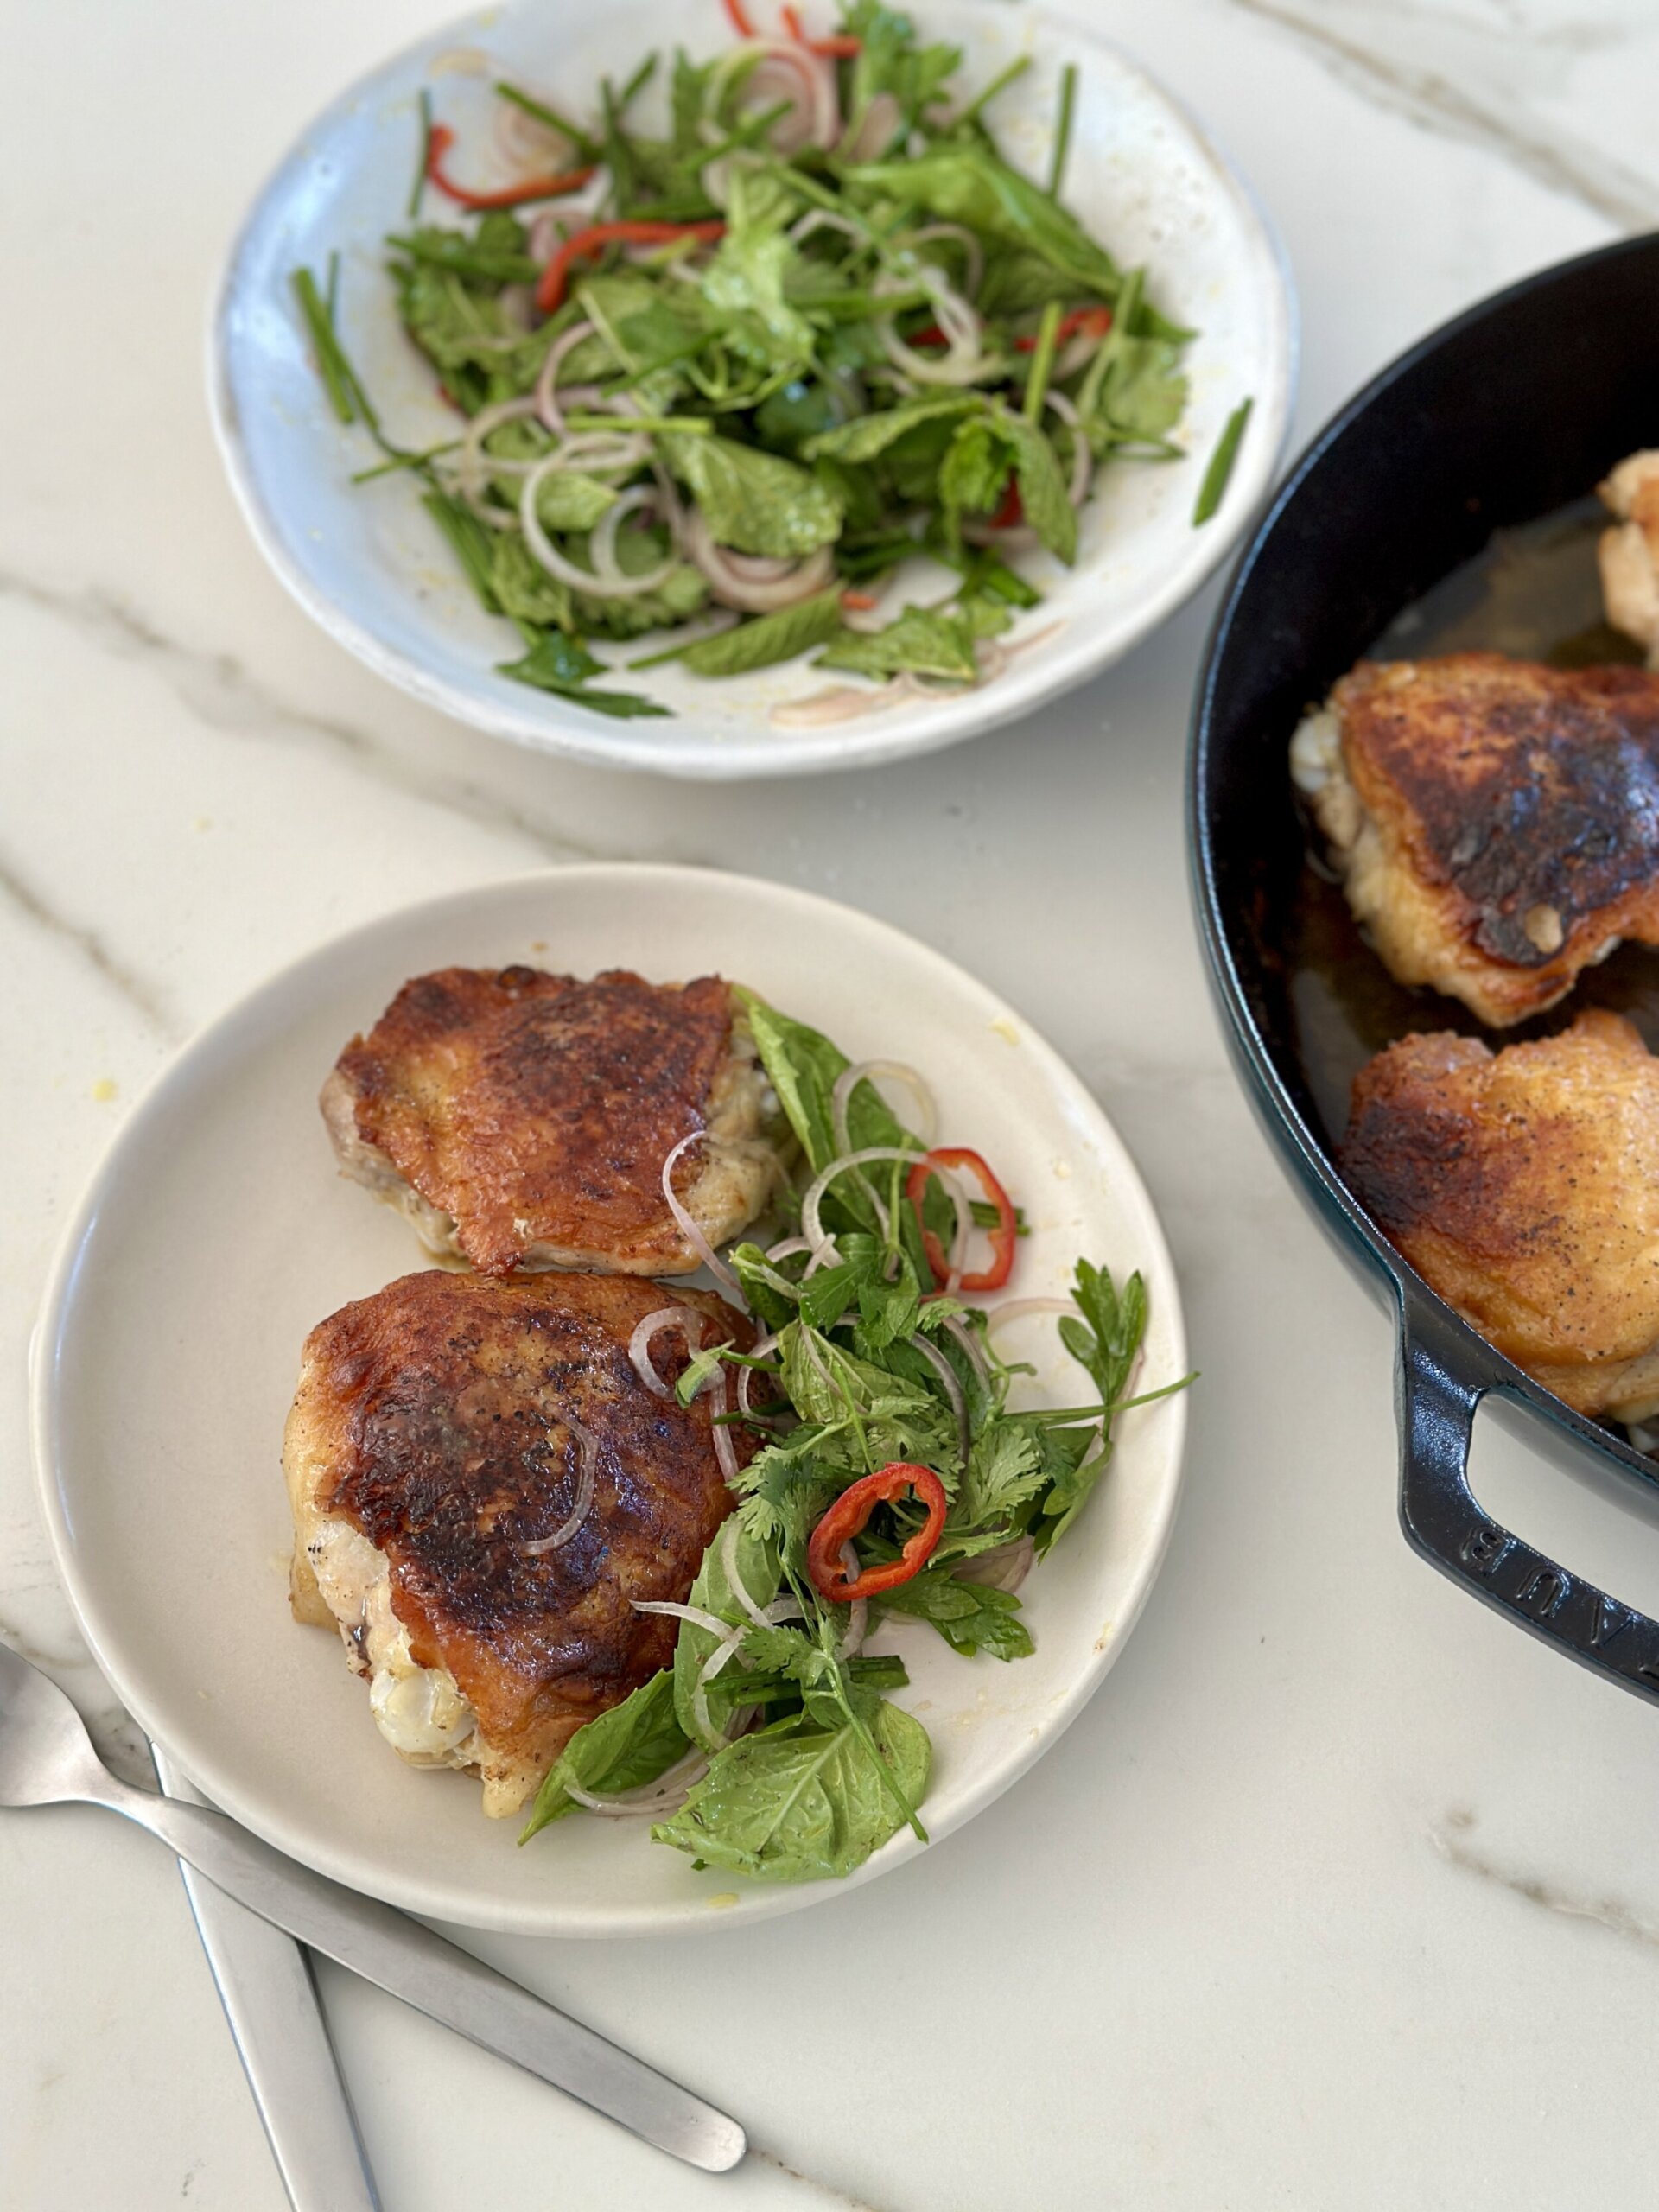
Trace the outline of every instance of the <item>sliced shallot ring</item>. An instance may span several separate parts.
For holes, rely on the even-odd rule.
[[[840,1151],[849,1150],[850,1141],[847,1123],[851,1095],[861,1081],[883,1078],[902,1084],[908,1089],[920,1109],[921,1126],[918,1133],[925,1147],[931,1148],[938,1135],[938,1114],[931,1090],[920,1073],[910,1065],[890,1059],[872,1059],[851,1065],[837,1077],[831,1094],[831,1122],[835,1140]]]
[[[629,1357],[635,1370],[652,1394],[664,1401],[675,1398],[675,1389],[663,1381],[652,1359],[650,1348],[652,1338],[664,1327],[678,1325],[685,1333],[688,1349],[694,1352],[702,1345],[705,1316],[697,1310],[683,1305],[663,1306],[643,1317],[632,1331],[628,1345]]]
[[[529,1556],[539,1558],[563,1548],[575,1536],[588,1516],[594,1494],[596,1467],[600,1447],[597,1437],[574,1419],[562,1416],[562,1425],[567,1428],[577,1444],[580,1455],[580,1470],[577,1493],[569,1516],[551,1535],[527,1542],[521,1548]]]
[[[741,1296],[741,1284],[730,1268],[716,1255],[705,1234],[672,1187],[672,1170],[683,1154],[692,1145],[704,1140],[706,1131],[696,1130],[681,1139],[671,1149],[664,1162],[661,1180],[665,1201],[680,1230],[704,1265],[734,1293]]]
[[[817,229],[826,228],[842,232],[862,246],[871,242],[868,231],[837,212],[819,207],[810,207],[789,227],[788,235],[794,243],[800,244]]]
[[[1035,1548],[1033,1538],[1027,1534],[977,1555],[955,1570],[954,1580],[976,1583],[1012,1594],[1022,1585],[1033,1562]]]
[[[1080,507],[1087,495],[1093,472],[1093,455],[1086,438],[1083,434],[1078,412],[1073,402],[1064,392],[1050,390],[1045,396],[1045,405],[1054,411],[1072,432],[1073,448],[1071,480],[1067,490],[1073,507]]]
[[[737,1546],[741,1532],[736,1515],[729,1516],[720,1540],[720,1560],[729,1587],[735,1600],[754,1625],[763,1629],[774,1624],[774,1617],[758,1604],[742,1580],[737,1566]]]
[[[582,569],[565,557],[551,543],[537,512],[537,498],[544,478],[563,465],[563,454],[556,450],[537,465],[524,479],[519,499],[519,523],[532,556],[547,572],[572,588],[594,598],[631,598],[654,588],[661,576],[652,575],[609,582],[591,571]]]
[[[726,1372],[723,1367],[716,1367],[709,1382],[704,1385],[710,1397],[710,1429],[716,1457],[722,1477],[728,1487],[735,1487],[740,1478],[741,1469],[730,1427],[721,1417],[728,1411],[729,1397]]]
[[[481,410],[467,423],[454,462],[462,496],[476,513],[485,507],[484,495],[492,474],[509,476],[525,474],[536,465],[532,461],[500,458],[485,453],[482,440],[507,422],[537,416],[535,400],[518,397]],[[511,527],[512,518],[496,509],[497,524]]]
[[[850,1659],[861,1651],[868,1631],[868,1600],[862,1599],[851,1600],[848,1607],[848,1618],[840,1649],[840,1656]],[[850,1539],[841,1547],[840,1558],[844,1573],[849,1585],[856,1581],[862,1569],[855,1547]]]
[[[628,576],[620,567],[615,555],[616,531],[626,515],[655,505],[658,496],[655,486],[639,486],[621,493],[601,518],[589,538],[589,552],[596,572],[608,591],[614,593],[620,586],[630,587],[630,595],[637,595],[639,588],[651,589],[661,585],[678,565],[677,556],[673,553],[656,569],[641,577]]]
[[[887,150],[903,117],[903,111],[893,94],[883,91],[874,95],[855,129],[845,138],[841,148],[842,159],[853,162],[879,159]]]
[[[925,226],[910,233],[903,243],[913,246],[935,238],[947,238],[963,245],[967,251],[966,276],[967,290],[971,294],[977,292],[984,272],[984,256],[982,249],[974,233],[964,226],[946,221],[942,221]]]
[[[566,427],[557,400],[556,386],[558,369],[567,354],[588,337],[599,334],[592,320],[583,320],[572,324],[550,346],[535,387],[533,404],[543,424],[556,434],[563,435]]]
[[[826,728],[901,704],[910,695],[896,677],[874,690],[846,685],[830,686],[796,700],[782,702],[772,708],[767,717],[772,726],[782,729],[813,730]]]
[[[736,1404],[738,1411],[747,1415],[752,1412],[749,1402],[749,1389],[752,1376],[755,1370],[747,1366],[739,1368],[736,1392]],[[756,1342],[750,1354],[751,1358],[762,1358],[777,1347],[779,1339],[776,1334],[769,1334]]]
[[[692,1624],[722,1639],[733,1631],[733,1624],[704,1609],[677,1600],[631,1600],[632,1610],[637,1612],[674,1618]]]
[[[821,1200],[833,1182],[846,1171],[879,1160],[896,1160],[912,1167],[924,1155],[915,1151],[893,1147],[872,1147],[838,1155],[828,1164],[809,1187],[801,1203],[802,1231],[817,1251],[834,1240],[828,1237],[820,1220]],[[952,1170],[938,1166],[935,1171],[957,1207],[959,1235],[971,1220],[971,1211]]]
[[[945,1316],[942,1326],[961,1347],[982,1386],[988,1391],[990,1388],[989,1370],[983,1352],[972,1331],[958,1314]]]
[[[752,108],[764,104],[768,75],[781,95],[793,99],[794,113],[779,118],[768,135],[771,146],[778,152],[790,154],[810,143],[826,152],[835,148],[842,133],[834,65],[791,41],[756,39],[741,41],[731,48],[717,66],[709,89],[716,105],[734,68],[749,65],[741,95],[742,105]],[[793,92],[779,79],[793,79]]]
[[[936,1371],[944,1386],[957,1420],[961,1456],[965,1465],[970,1444],[969,1427],[965,1399],[959,1379],[944,1354],[918,1331],[912,1333],[907,1340]]]
[[[609,1818],[639,1817],[675,1810],[708,1770],[708,1757],[699,1747],[694,1746],[655,1780],[632,1791],[609,1796],[592,1794],[569,1782],[564,1784],[567,1795],[590,1812]]]
[[[1073,1299],[1056,1297],[1033,1296],[1000,1302],[996,1306],[984,1309],[988,1334],[993,1334],[1003,1325],[1038,1314],[1077,1314],[1078,1310]]]
[[[748,1631],[746,1626],[729,1629],[723,1643],[709,1656],[699,1671],[693,1689],[691,1700],[694,1720],[704,1741],[728,1742],[737,1732],[735,1725],[725,1734],[715,1728],[707,1700],[708,1686],[739,1650]]]
[[[793,606],[824,589],[835,574],[834,556],[827,545],[800,559],[746,555],[716,543],[700,510],[694,506],[686,518],[683,545],[688,556],[709,582],[716,601],[743,612],[766,613]]]

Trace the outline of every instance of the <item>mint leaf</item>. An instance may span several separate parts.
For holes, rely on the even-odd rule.
[[[976,681],[979,672],[973,652],[973,639],[966,619],[950,611],[909,607],[884,629],[870,633],[842,630],[814,665],[876,677],[886,677],[905,671],[962,682]]]
[[[865,462],[883,453],[892,443],[922,424],[982,411],[986,404],[981,394],[951,391],[903,401],[891,409],[855,419],[812,438],[803,449],[805,459],[828,458],[848,463]]]
[[[831,490],[807,470],[782,457],[716,435],[693,437],[667,434],[658,441],[667,463],[697,502],[714,541],[740,551],[776,557],[802,556],[836,539],[842,522],[842,504]]]
[[[834,635],[841,623],[841,587],[836,585],[795,605],[744,622],[734,628],[700,640],[676,656],[693,672],[703,676],[732,676],[791,659]]]
[[[670,709],[642,696],[593,690],[587,679],[592,674],[607,672],[579,640],[556,630],[546,632],[530,652],[517,662],[498,664],[498,672],[513,680],[567,698],[582,707],[616,718],[666,715]]]
[[[914,207],[1034,253],[1071,282],[1076,289],[1109,300],[1116,296],[1121,277],[1113,259],[1052,196],[1010,168],[983,142],[967,140],[938,145],[918,159],[859,165],[848,172],[847,183],[861,195],[876,195]]]
[[[1006,410],[998,410],[995,426],[1014,449],[1016,476],[1025,517],[1046,547],[1068,565],[1075,559],[1077,538],[1077,520],[1053,446],[1039,427]]]

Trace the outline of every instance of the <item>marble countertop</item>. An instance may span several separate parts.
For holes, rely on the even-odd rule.
[[[132,1756],[56,1587],[27,1471],[22,1356],[58,1224],[130,1102],[183,1039],[276,964],[344,926],[420,894],[582,855],[745,867],[850,900],[937,944],[1021,1007],[1095,1086],[1143,1166],[1182,1270],[1196,1358],[1187,1495],[1166,1568],[1126,1655],[1083,1719],[1012,1794],[912,1867],[791,1919],[677,1942],[560,1947],[474,1938],[480,1951],[740,2114],[757,2153],[730,2178],[695,2176],[332,1971],[325,1998],[390,2212],[566,2201],[597,2207],[913,2212],[1583,2204],[1646,2199],[1659,1927],[1659,1717],[1518,1636],[1411,1558],[1395,1521],[1390,1332],[1283,1182],[1226,1066],[1189,918],[1179,798],[1187,700],[1212,594],[1107,677],[1031,722],[913,766],[803,785],[683,788],[562,766],[468,734],[386,689],[315,632],[264,571],[234,510],[208,434],[200,369],[207,286],[238,211],[300,124],[346,79],[449,10],[449,0],[110,8],[67,0],[6,14],[0,545],[0,961],[5,1010],[0,1630],[64,1681],[118,1755]],[[1299,442],[1383,360],[1454,310],[1527,270],[1659,219],[1659,15],[1640,0],[1087,0],[1089,16],[1142,56],[1215,129],[1277,215],[1305,315]],[[0,2201],[21,2212],[276,2212],[283,2200],[171,1863],[106,1816],[68,1809],[0,1817]],[[1659,1534],[1547,1471],[1524,1442],[1482,1423],[1475,1478],[1492,1510],[1604,1586],[1659,1610]]]

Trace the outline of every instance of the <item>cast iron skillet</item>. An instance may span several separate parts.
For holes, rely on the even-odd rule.
[[[1519,1407],[1536,1440],[1571,1471],[1599,1478],[1624,1502],[1659,1510],[1659,1468],[1614,1434],[1573,1412],[1487,1344],[1402,1260],[1367,1218],[1332,1164],[1337,1129],[1320,1114],[1319,1071],[1307,1057],[1298,901],[1306,904],[1306,842],[1287,779],[1287,743],[1300,718],[1410,604],[1506,530],[1580,502],[1623,454],[1659,443],[1659,234],[1620,244],[1544,271],[1472,309],[1405,353],[1344,410],[1304,454],[1238,563],[1211,636],[1195,703],[1189,786],[1191,846],[1200,931],[1234,1055],[1249,1093],[1303,1195],[1346,1256],[1397,1312],[1402,1522],[1416,1550],[1510,1619],[1629,1689],[1659,1701],[1659,1624],[1547,1558],[1483,1512],[1468,1484],[1467,1465],[1474,1412],[1489,1392]],[[1449,1001],[1421,994],[1409,1027],[1472,1027]],[[1610,964],[1641,963],[1650,1007],[1658,953],[1626,948]],[[1551,1024],[1571,1019],[1571,998]]]

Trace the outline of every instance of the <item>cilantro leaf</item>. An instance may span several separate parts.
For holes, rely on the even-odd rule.
[[[949,1568],[928,1568],[908,1581],[884,1593],[880,1601],[884,1611],[928,1620],[955,1651],[971,1657],[982,1650],[1005,1662],[1030,1655],[1035,1647],[1020,1615],[1020,1600],[1016,1595],[982,1584],[957,1579]]]

